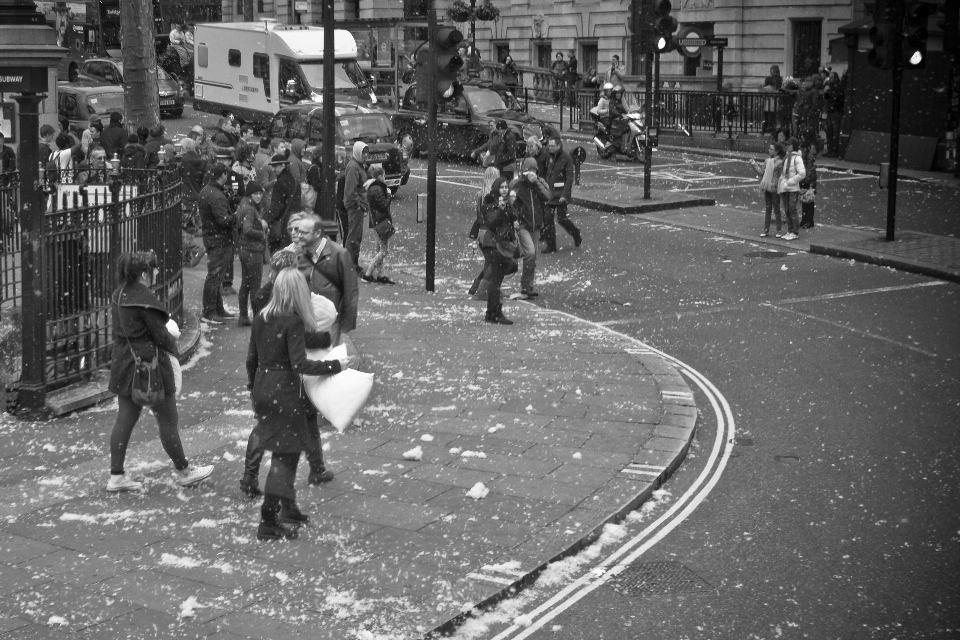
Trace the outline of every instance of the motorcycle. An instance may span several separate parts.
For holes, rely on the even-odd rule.
[[[179,53],[171,46],[167,46],[163,53],[157,56],[157,62],[160,67],[178,82],[181,86],[189,95],[193,95],[194,81],[193,67],[192,62],[183,67]]]
[[[596,133],[593,140],[599,157],[603,159],[609,159],[618,153],[629,156],[639,162],[643,162],[645,158],[645,135],[643,131],[643,115],[635,112],[623,113],[622,120],[626,125],[622,135],[617,139],[611,139],[607,128],[598,112],[598,107],[593,107],[590,111],[591,116],[595,123]]]

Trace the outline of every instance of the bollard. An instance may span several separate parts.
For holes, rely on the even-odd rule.
[[[578,146],[572,151],[571,157],[574,162],[575,170],[575,185],[580,186],[580,168],[586,158],[586,152],[583,146]]]

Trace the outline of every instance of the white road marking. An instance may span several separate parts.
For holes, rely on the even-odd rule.
[[[787,304],[825,300],[877,293],[906,290],[917,288],[936,286],[941,286],[947,284],[945,281],[932,281],[926,282],[904,285],[840,292],[807,297],[788,299],[778,301],[778,304]]]
[[[755,181],[748,184],[736,185],[729,185],[714,187],[702,187],[686,189],[675,189],[675,191],[686,192],[720,190],[744,188],[759,188],[759,182]],[[827,178],[818,180],[819,183],[867,179],[875,179],[877,176],[861,175],[854,175],[841,178]]]
[[[573,581],[545,602],[524,616],[533,621],[529,627],[522,628],[514,624],[496,636],[492,640],[523,640],[541,628],[561,613],[624,569],[660,541],[687,518],[713,490],[727,465],[732,449],[736,431],[733,414],[727,401],[711,382],[698,372],[682,362],[631,337],[606,329],[619,336],[626,337],[668,360],[695,383],[709,400],[717,420],[717,432],[713,447],[703,471],[683,495],[659,518],[612,553],[590,572]],[[559,314],[569,316],[569,314],[553,311]]]
[[[474,189],[478,189],[478,185],[474,183],[464,183],[441,179],[438,175],[437,182],[462,187],[469,187]],[[426,181],[426,176],[420,176],[411,174],[411,178],[421,179]],[[461,177],[459,176],[450,176],[453,177]]]
[[[797,315],[855,333],[860,335],[878,340],[916,352],[934,358],[940,357],[936,354],[877,334],[850,326],[842,323],[829,320],[810,314],[805,313],[770,303],[766,303],[763,305],[772,308]]]

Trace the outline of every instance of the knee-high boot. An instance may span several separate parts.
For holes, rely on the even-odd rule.
[[[262,495],[259,485],[258,477],[264,451],[261,446],[261,441],[259,435],[259,427],[255,427],[249,436],[246,451],[244,469],[244,474],[240,482],[241,490],[251,498]]]

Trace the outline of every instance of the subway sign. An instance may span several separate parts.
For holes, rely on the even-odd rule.
[[[0,93],[22,93],[31,92],[38,93],[48,91],[47,67],[8,67],[0,66]]]

